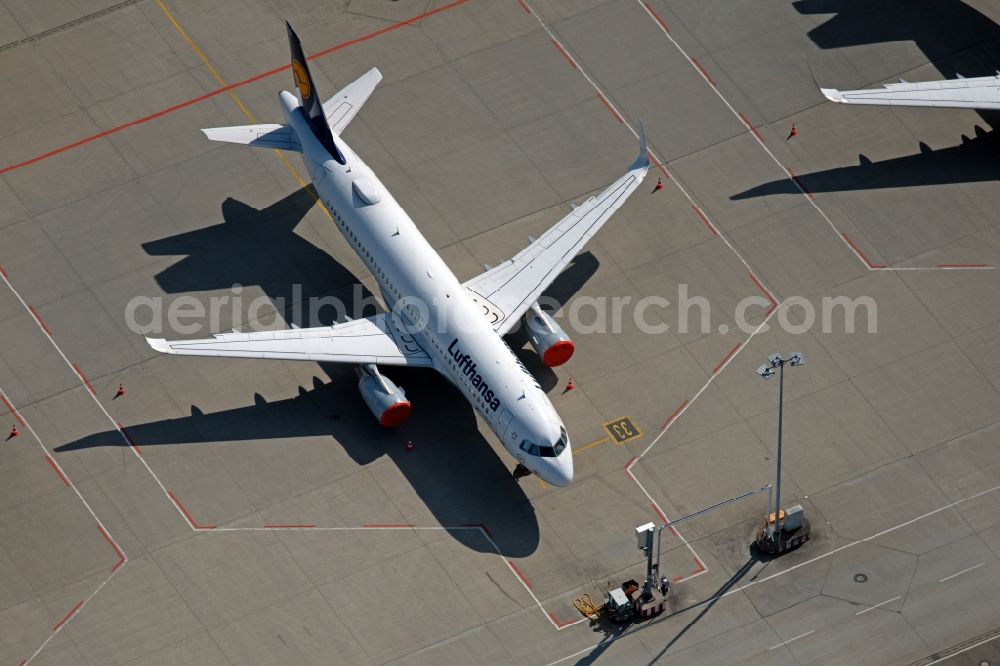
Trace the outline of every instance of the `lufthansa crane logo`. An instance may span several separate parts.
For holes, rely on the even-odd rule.
[[[292,65],[293,73],[296,85],[301,95],[303,100],[305,100],[309,98],[311,94],[311,85],[304,66],[297,60],[293,60]]]

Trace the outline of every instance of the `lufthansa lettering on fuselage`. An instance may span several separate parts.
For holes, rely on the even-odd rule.
[[[469,354],[464,354],[457,345],[458,341],[456,337],[449,346],[447,351],[452,355],[460,370],[469,378],[472,385],[494,412],[500,407],[500,401],[481,375],[477,371],[477,365],[473,360]]]

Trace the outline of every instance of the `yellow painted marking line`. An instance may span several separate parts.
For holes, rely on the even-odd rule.
[[[578,448],[574,448],[572,452],[574,456],[579,454],[585,451],[600,445],[609,442],[608,438],[603,438],[598,440],[584,446]]]
[[[203,51],[181,26],[162,0],[155,0],[156,4],[175,30],[193,50],[206,67],[214,79],[222,86],[226,87],[227,83],[211,63]],[[251,124],[257,124],[257,120],[241,99],[232,89],[226,92],[241,112]],[[273,149],[275,153],[284,164],[301,187],[307,187],[310,183],[304,180],[295,168],[288,160],[281,150]],[[319,207],[327,217],[332,220],[332,216],[326,209],[324,205]],[[314,201],[319,201],[312,189],[308,190]]]

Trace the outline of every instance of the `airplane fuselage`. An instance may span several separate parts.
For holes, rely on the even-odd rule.
[[[481,305],[463,286],[373,172],[339,137],[336,144],[346,159],[344,165],[334,160],[310,129],[296,97],[287,92],[279,94],[283,113],[298,137],[305,166],[320,199],[346,239],[379,284],[384,299],[402,333],[413,336],[433,360],[436,369],[448,378],[485,420],[508,452],[543,479],[556,485],[567,485],[573,477],[572,454],[565,428],[552,403],[504,340],[495,332]]]

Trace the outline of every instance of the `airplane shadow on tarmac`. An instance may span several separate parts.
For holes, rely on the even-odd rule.
[[[836,49],[894,41],[912,41],[940,72],[942,78],[970,77],[994,75],[1000,67],[1000,25],[961,0],[929,0],[915,3],[909,0],[798,0],[792,4],[801,13],[807,15],[834,15],[807,34],[820,49]],[[977,125],[973,137],[961,135],[961,143],[934,151],[921,142],[912,154],[874,162],[859,154],[859,164],[798,175],[806,190],[815,193],[980,182],[1000,179],[1000,161],[996,157],[1000,142],[995,128],[1000,128],[1000,111],[978,111],[989,131]],[[799,190],[789,178],[768,182],[732,196],[733,201],[775,194],[798,194]],[[926,113],[947,114],[948,110],[926,109]],[[836,81],[822,81],[823,85],[837,88]]]
[[[473,409],[449,382],[429,369],[386,368],[386,374],[405,389],[415,408],[412,419],[395,431],[377,426],[358,392],[353,367],[335,364],[319,364],[329,381],[314,377],[311,387],[300,387],[295,397],[268,403],[257,393],[252,404],[207,414],[192,404],[190,416],[127,426],[130,436],[142,447],[305,437],[332,436],[358,465],[367,465],[388,454],[441,525],[485,524],[504,556],[523,557],[535,552],[539,542],[539,526],[533,507],[507,466],[482,435]],[[303,188],[261,211],[230,198],[222,204],[223,223],[143,244],[143,248],[151,255],[185,255],[156,276],[157,283],[169,294],[227,290],[235,283],[259,286],[273,302],[282,297],[287,321],[295,321],[292,299],[334,295],[341,297],[351,310],[358,280],[330,255],[293,232],[314,201],[309,188]],[[564,303],[596,269],[597,261],[586,253],[552,285],[552,297]],[[90,435],[56,448],[57,452],[125,445],[117,431],[111,430]],[[449,533],[471,549],[490,553],[493,549],[476,530],[453,530]],[[333,308],[326,313],[330,321],[297,322],[304,326],[333,324]],[[418,444],[414,451],[405,450],[408,439]],[[531,353],[534,369],[545,368]],[[257,363],[261,372],[267,372],[266,361]],[[292,284],[301,284],[301,292],[292,291]]]

